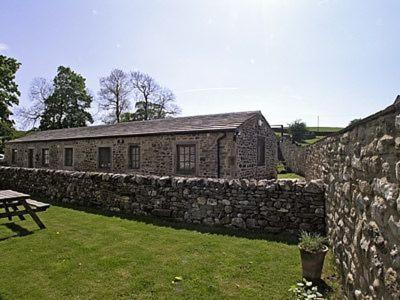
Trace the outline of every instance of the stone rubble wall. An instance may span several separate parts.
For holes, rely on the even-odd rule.
[[[5,157],[8,165],[15,167],[28,167],[28,154],[31,149],[34,154],[33,167],[58,170],[122,173],[146,175],[171,176],[179,176],[230,179],[234,178],[261,179],[276,179],[277,152],[277,140],[273,131],[261,114],[257,114],[239,126],[237,130],[224,131],[200,132],[117,137],[91,138],[81,139],[23,142],[16,142],[10,141],[5,144]],[[194,174],[183,175],[178,170],[177,145],[191,144],[195,146],[196,152],[196,166]],[[98,163],[98,147],[111,147],[111,167],[100,169]],[[133,170],[129,164],[129,149],[131,145],[140,146],[140,159],[139,168]],[[265,165],[257,166],[257,137],[263,137],[265,141]],[[73,148],[73,166],[65,166],[64,148]],[[43,166],[42,153],[43,149],[49,149],[49,162],[48,166]],[[16,150],[15,162],[12,162],[12,150]]]
[[[77,172],[61,170],[19,168],[13,167],[0,167],[0,189],[11,189],[37,196],[43,201],[52,201],[99,208],[104,210],[120,212],[138,215],[151,215],[170,218],[179,221],[216,226],[221,226],[277,233],[282,232],[296,232],[303,230],[318,232],[325,232],[324,194],[321,182],[261,180],[237,180],[146,176],[140,175],[85,172]]]
[[[284,157],[290,165],[293,157],[300,157],[300,169],[307,179],[322,179],[325,185],[326,200],[327,228],[337,263],[342,273],[347,293],[351,299],[400,299],[400,197],[399,193],[400,171],[400,96],[395,103],[384,110],[369,117],[333,136],[326,138],[304,150],[299,148],[297,153],[294,146],[287,150],[282,149],[282,153],[290,153],[292,157]]]
[[[303,176],[305,175],[306,165],[306,160],[308,149],[307,147],[302,147],[292,140],[290,137],[285,136],[280,139],[279,143],[279,147],[281,151],[282,156],[285,162],[285,165],[290,171]]]

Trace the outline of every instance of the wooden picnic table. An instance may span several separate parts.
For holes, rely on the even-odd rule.
[[[0,208],[2,208],[6,211],[0,213],[0,218],[7,218],[11,221],[13,217],[17,216],[21,220],[25,220],[24,214],[25,215],[29,214],[35,222],[43,230],[45,226],[38,217],[36,213],[37,212],[45,211],[50,205],[46,203],[44,203],[29,199],[30,195],[10,190],[0,190]],[[21,209],[18,207],[22,207]]]

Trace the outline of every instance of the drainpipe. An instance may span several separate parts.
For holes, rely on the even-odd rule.
[[[225,132],[222,136],[218,137],[217,142],[217,178],[220,178],[221,177],[220,162],[221,164],[220,159],[220,141],[224,138],[226,137],[226,133]]]

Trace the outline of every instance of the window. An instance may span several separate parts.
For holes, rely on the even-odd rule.
[[[98,165],[100,169],[107,169],[111,168],[111,148],[109,147],[99,147],[98,154]]]
[[[71,166],[69,167],[73,166],[73,148],[65,148],[64,151],[64,165],[67,166]]]
[[[260,136],[257,139],[257,166],[264,166],[265,164],[265,138]]]
[[[132,169],[139,169],[140,167],[140,147],[136,145],[133,145],[129,147],[129,167]]]
[[[28,149],[28,166],[29,168],[33,168],[34,166],[34,149]]]
[[[177,172],[183,174],[194,174],[196,169],[196,149],[195,145],[191,144],[192,145],[177,145]]]
[[[44,166],[48,166],[49,164],[49,149],[42,149],[42,165]]]
[[[11,162],[12,164],[16,164],[17,158],[17,149],[12,149]]]

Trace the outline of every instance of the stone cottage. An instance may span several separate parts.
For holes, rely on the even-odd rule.
[[[260,111],[253,111],[163,119],[122,123],[114,125],[105,125],[35,132],[27,136],[7,142],[5,151],[7,163],[11,166],[105,172],[206,177],[217,178],[274,178],[276,174],[275,168],[277,160],[277,143],[274,133]]]

